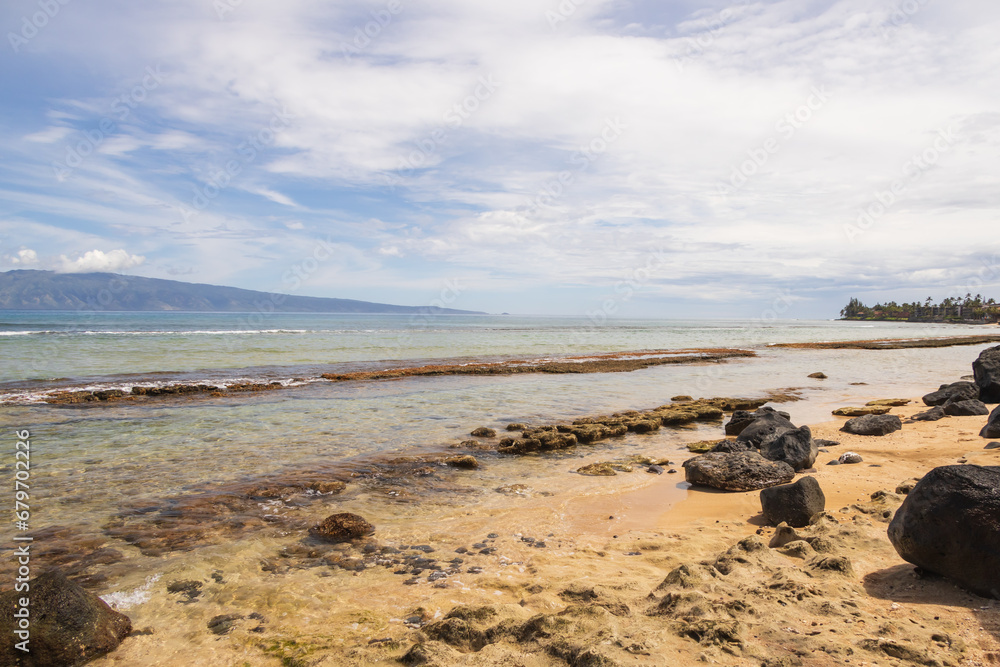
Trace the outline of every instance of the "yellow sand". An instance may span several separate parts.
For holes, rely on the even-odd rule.
[[[391,569],[372,568],[358,574],[315,567],[277,575],[260,572],[259,564],[288,542],[260,542],[235,554],[205,548],[195,565],[181,554],[164,563],[165,579],[205,579],[216,566],[226,572],[226,583],[208,587],[196,603],[182,604],[164,592],[163,581],[152,587],[150,601],[128,611],[138,629],[149,627],[153,634],[132,637],[95,665],[352,665],[393,664],[419,642],[425,647],[410,654],[417,664],[534,666],[597,665],[796,665],[1000,664],[1000,602],[972,596],[941,579],[916,579],[912,567],[898,557],[885,536],[886,522],[864,511],[871,495],[938,466],[960,463],[1000,466],[1000,450],[984,450],[987,441],[977,435],[986,417],[949,417],[937,422],[905,424],[903,430],[883,437],[856,436],[838,432],[844,419],[811,426],[814,436],[842,443],[819,456],[814,474],[826,494],[828,510],[838,522],[799,531],[805,535],[824,536],[853,566],[853,575],[831,574],[811,566],[822,554],[798,558],[769,548],[745,556],[730,574],[690,588],[656,589],[674,567],[711,561],[748,535],[768,544],[775,530],[762,524],[758,492],[730,493],[678,489],[684,473],[657,476],[640,473],[607,479],[608,493],[581,497],[566,495],[525,497],[487,516],[458,513],[428,526],[389,526],[375,536],[385,542],[436,545],[435,558],[450,559],[455,545],[470,546],[494,531],[497,554],[467,557],[463,567],[481,563],[484,573],[454,575],[439,589],[425,582],[409,587]],[[479,648],[429,639],[435,622],[459,605],[494,605],[487,620],[470,625],[485,630],[503,621],[522,629],[530,619],[549,615],[534,625],[549,630],[495,635],[500,638]],[[681,636],[701,618],[718,619],[729,613],[739,620],[740,645]],[[206,631],[206,621],[217,614],[261,612],[265,621],[242,620],[230,634],[218,637]],[[829,466],[825,463],[850,450],[865,458],[862,464]],[[676,615],[654,612],[672,590],[681,600]],[[917,402],[891,412],[904,418],[925,408]],[[535,548],[518,539],[522,535],[546,541],[546,548]],[[421,623],[405,624],[407,617],[420,617]]]

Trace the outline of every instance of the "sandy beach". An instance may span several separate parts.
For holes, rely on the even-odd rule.
[[[918,574],[897,555],[886,536],[886,524],[903,497],[894,493],[897,485],[939,466],[960,463],[1000,466],[1000,449],[989,449],[977,433],[986,418],[976,416],[905,424],[902,430],[882,437],[851,435],[838,431],[845,418],[810,425],[815,437],[841,442],[820,455],[813,473],[826,495],[827,515],[815,525],[795,530],[799,537],[821,539],[771,548],[790,539],[763,522],[758,492],[732,493],[683,488],[683,473],[599,478],[580,496],[521,490],[516,504],[473,514],[436,513],[432,506],[421,524],[378,527],[372,539],[337,547],[339,568],[383,545],[453,563],[448,578],[405,585],[410,573],[394,574],[395,567],[361,567],[351,578],[316,565],[307,548],[290,549],[287,539],[261,539],[234,559],[205,547],[199,570],[166,564],[164,579],[135,588],[149,600],[129,611],[136,633],[95,665],[362,665],[403,663],[425,665],[676,665],[705,663],[727,665],[987,665],[1000,663],[1000,602],[975,596],[938,577]],[[167,582],[198,581],[198,594],[190,599],[165,587]],[[865,461],[852,465],[825,465],[847,450],[859,453]],[[926,408],[917,399],[891,411],[904,419]],[[205,623],[229,615],[224,635],[205,631]],[[256,593],[251,597],[240,584],[252,582]]]

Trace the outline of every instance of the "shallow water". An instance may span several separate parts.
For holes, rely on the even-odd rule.
[[[115,550],[121,557],[78,570],[97,593],[136,592],[149,577],[158,577],[151,602],[137,603],[130,613],[146,622],[170,618],[172,643],[179,652],[185,637],[204,634],[205,611],[187,611],[162,590],[166,581],[184,576],[207,580],[216,568],[241,586],[213,602],[219,610],[237,604],[300,617],[281,623],[301,629],[328,613],[315,607],[311,591],[320,570],[330,595],[353,596],[366,581],[357,573],[325,567],[278,573],[261,570],[261,563],[290,545],[301,544],[307,527],[336,511],[359,512],[376,524],[379,543],[395,545],[432,542],[451,551],[482,531],[488,518],[523,506],[548,517],[545,530],[558,539],[570,524],[560,513],[568,498],[655,483],[674,487],[658,497],[667,505],[686,496],[682,475],[658,478],[639,469],[610,478],[575,475],[582,464],[640,454],[682,462],[685,442],[722,437],[721,421],[628,436],[557,453],[520,458],[473,451],[484,466],[478,470],[454,470],[433,462],[436,453],[450,453],[478,425],[503,430],[508,422],[549,423],[665,404],[675,395],[757,397],[769,390],[795,388],[803,400],[783,405],[797,425],[831,420],[830,409],[876,398],[918,396],[971,372],[971,362],[988,345],[908,350],[807,350],[768,348],[765,343],[956,335],[984,332],[977,327],[787,323],[763,329],[752,324],[632,322],[611,330],[583,331],[562,321],[462,318],[412,337],[400,359],[472,358],[695,347],[753,346],[759,357],[712,363],[660,366],[632,372],[573,375],[445,376],[369,382],[315,382],[277,391],[235,396],[172,398],[153,402],[86,405],[25,404],[0,407],[0,428],[13,444],[15,429],[32,432],[32,530],[63,526],[38,538],[39,549],[70,545],[85,553],[101,548]],[[0,337],[4,351],[3,375],[10,383],[57,377],[76,384],[122,378],[118,373],[174,372],[237,376],[246,364],[268,369],[272,377],[293,377],[309,364],[388,360],[381,336],[400,337],[402,326],[379,333],[388,318],[354,319],[345,335],[346,317],[320,333],[243,334],[255,343],[217,355],[231,335],[202,333],[125,335],[126,323],[138,330],[139,315],[111,316],[101,324],[117,334],[19,334]],[[292,497],[246,498],[245,487],[317,476],[348,481],[342,495],[297,494]],[[221,323],[203,315],[175,315],[144,325],[155,331],[215,331]],[[7,332],[59,328],[53,316],[34,315],[7,327]],[[315,315],[307,322],[289,318],[280,328],[317,329]],[[519,494],[497,493],[496,488],[517,483],[528,487]],[[0,476],[13,476],[13,459],[0,462]],[[27,362],[52,349],[45,367]],[[504,536],[531,528],[506,523]],[[826,381],[807,378],[814,370],[828,374]],[[567,345],[572,337],[588,338],[584,345]],[[12,544],[7,524],[0,545]],[[188,530],[191,541],[170,542]],[[140,546],[152,535],[157,547]],[[399,586],[387,582],[387,596]]]

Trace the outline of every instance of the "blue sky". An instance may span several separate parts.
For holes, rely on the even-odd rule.
[[[1000,6],[986,2],[897,1],[660,2],[616,0],[397,0],[331,3],[314,0],[179,0],[168,3],[66,0],[9,0],[0,11],[0,87],[0,269],[103,270],[264,290],[420,305],[447,295],[453,307],[500,312],[572,315],[757,317],[773,308],[784,317],[833,317],[850,296],[898,301],[980,292],[1000,297],[1000,250],[995,233],[1000,203]]]

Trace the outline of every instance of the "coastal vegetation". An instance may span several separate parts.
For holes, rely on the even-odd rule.
[[[869,307],[853,296],[841,312],[841,320],[879,320],[925,322],[971,322],[984,323],[1000,321],[1000,305],[992,298],[986,299],[982,295],[967,293],[964,298],[948,297],[936,304],[930,296],[923,302],[917,301],[899,304],[894,301],[879,303]]]

